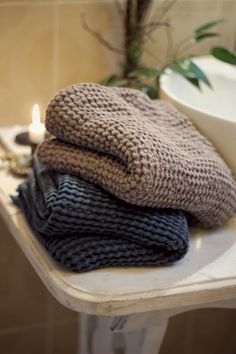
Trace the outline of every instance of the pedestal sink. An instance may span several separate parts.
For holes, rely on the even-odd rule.
[[[194,61],[207,75],[212,85],[212,90],[203,84],[200,91],[179,75],[171,70],[161,77],[161,98],[172,102],[177,108],[188,116],[199,130],[214,144],[218,151],[230,167],[236,177],[236,67],[219,61],[209,56],[195,58]]]

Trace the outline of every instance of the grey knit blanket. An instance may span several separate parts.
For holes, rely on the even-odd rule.
[[[18,186],[18,195],[13,198],[14,202],[24,211],[28,221],[34,232],[44,245],[55,261],[71,270],[81,272],[109,266],[151,266],[176,262],[186,254],[188,247],[188,228],[186,218],[182,211],[166,210],[157,210],[149,208],[135,207],[120,200],[100,188],[89,183],[78,177],[52,172],[35,161],[34,171],[30,175],[27,181]]]
[[[92,84],[81,84],[72,86],[59,92],[48,106],[46,116],[46,124],[48,131],[57,137],[46,141],[38,148],[38,156],[40,161],[52,169],[62,172],[78,175],[101,186],[124,201],[137,205],[161,208],[170,208],[186,210],[199,220],[205,226],[214,226],[221,225],[236,213],[236,183],[229,169],[210,143],[197,131],[188,118],[167,103],[160,101],[155,103],[142,93],[136,90],[121,88],[110,88]]]

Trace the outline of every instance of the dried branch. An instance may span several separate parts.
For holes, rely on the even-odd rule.
[[[146,35],[147,38],[145,39],[148,40],[153,43],[157,42],[156,41],[156,39],[152,37],[154,36],[151,34]]]
[[[173,39],[171,31],[171,28],[169,27],[167,27],[165,28],[167,40],[167,46],[165,59],[166,63],[170,62],[171,61],[171,57],[173,53]]]
[[[143,36],[143,39],[147,39],[147,36],[149,40],[150,39],[153,32],[158,28],[162,27],[166,28],[170,28],[171,27],[169,23],[168,22],[164,23],[166,22],[161,22],[157,23],[150,23],[150,27],[148,23],[147,28],[145,25],[143,32],[140,32],[140,35]]]
[[[185,43],[185,44],[181,46],[181,51],[179,48],[176,52],[175,57],[182,56],[183,56],[184,53],[193,47],[193,43],[189,42],[190,43]]]
[[[126,5],[125,27],[125,29],[126,45],[128,42],[134,40],[134,39],[136,36],[137,29],[138,25],[137,18],[137,4],[136,0],[127,0]]]
[[[152,22],[148,23],[141,28],[143,30],[147,32],[145,33],[149,35],[151,33],[155,30],[156,30],[157,27],[170,27],[170,23],[166,21],[167,22],[162,22],[158,21],[156,22]],[[149,30],[147,31],[145,30]]]
[[[147,29],[145,28],[153,27],[162,26],[169,27],[171,26],[169,22],[165,21],[166,22],[157,21],[155,22],[150,22],[143,26],[142,28]]]
[[[142,24],[146,18],[151,8],[151,7],[153,0],[137,0],[137,20],[139,25],[143,25]]]
[[[124,53],[123,51],[117,48],[110,44],[107,40],[102,37],[100,33],[96,32],[96,31],[89,27],[86,21],[85,15],[83,14],[81,14],[81,20],[83,28],[90,34],[94,37],[104,46],[111,51],[112,51],[121,55],[125,54]]]
[[[160,64],[161,65],[163,64],[163,60],[162,60],[151,52],[150,50],[145,47],[143,50],[145,52],[151,57],[156,60],[156,62]]]
[[[163,18],[166,14],[173,6],[176,2],[178,0],[169,0],[171,1],[164,0],[158,7],[156,12],[155,13],[153,17],[155,19],[159,19],[159,20]],[[166,2],[166,4],[164,7],[164,2]]]
[[[125,18],[125,12],[119,0],[114,0],[115,5],[120,16],[124,21]]]
[[[186,46],[188,50],[192,45],[191,41],[192,37],[192,34],[187,36],[186,37],[178,42],[177,43],[175,47],[174,54],[175,52],[175,57],[177,57],[178,56],[180,52],[184,52],[185,50],[185,48]]]

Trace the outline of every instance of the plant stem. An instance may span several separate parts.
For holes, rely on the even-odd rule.
[[[143,39],[142,31],[138,31],[142,25],[144,18],[148,11],[151,5],[152,0],[127,0],[126,6],[125,21],[125,59],[123,73],[123,78],[127,77],[129,72],[135,69],[139,66],[140,62],[144,37]]]

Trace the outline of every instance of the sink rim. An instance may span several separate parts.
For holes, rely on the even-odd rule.
[[[168,69],[165,74],[161,76],[160,83],[160,87],[162,92],[174,102],[193,111],[197,113],[203,114],[214,119],[218,119],[236,124],[236,120],[230,117],[224,116],[219,114],[212,113],[202,108],[199,108],[178,97],[174,91],[170,87],[169,81],[171,75],[180,76],[179,74],[174,72],[170,69]],[[209,56],[201,56],[193,58],[194,62],[199,65],[206,66],[209,70],[208,72],[213,75],[222,73],[226,77],[225,72],[229,72],[236,84],[236,67],[231,66],[230,64],[224,63],[208,55]],[[204,68],[204,69],[207,74],[207,69]],[[235,117],[236,115],[236,109],[235,111]]]

